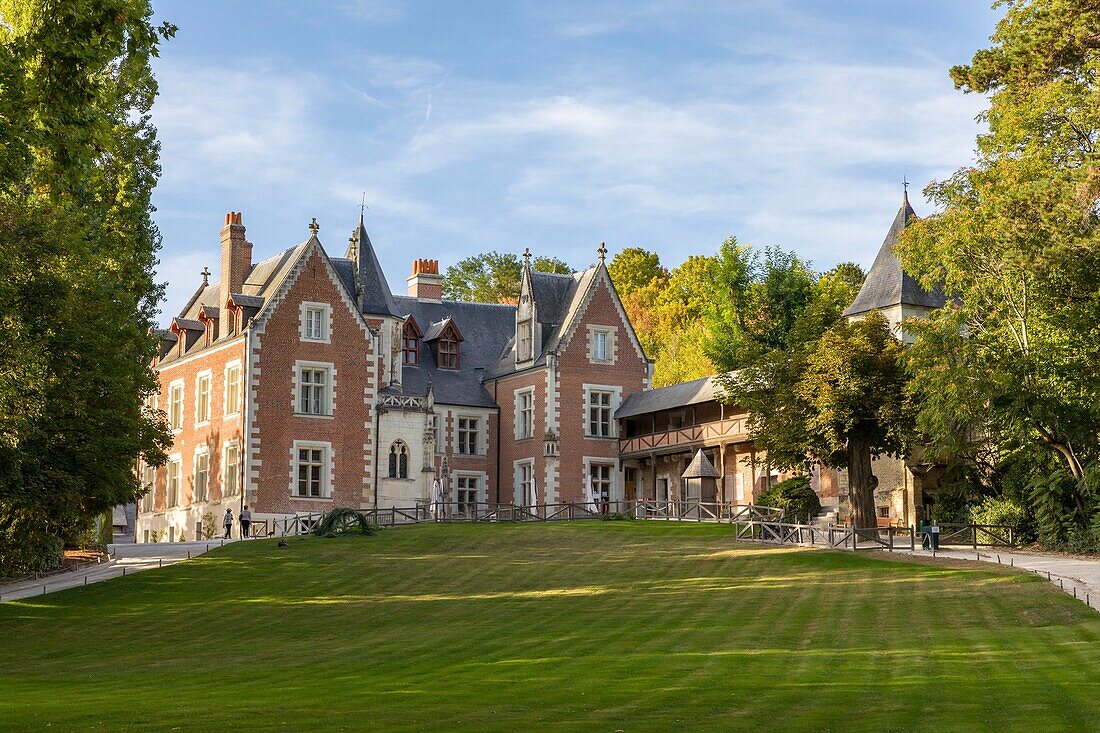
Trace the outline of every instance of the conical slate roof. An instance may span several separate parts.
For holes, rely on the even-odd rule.
[[[925,291],[915,278],[904,272],[895,251],[901,233],[910,222],[918,218],[910,205],[906,192],[901,206],[868,273],[864,283],[856,298],[844,312],[844,316],[852,316],[901,304],[934,309],[944,306],[946,302],[941,290],[937,288],[932,292]]]
[[[355,263],[357,271],[356,277],[359,288],[360,311],[365,315],[380,315],[400,317],[394,298],[365,228],[362,215],[354,232],[345,257]]]
[[[719,478],[720,474],[709,460],[700,448],[695,455],[692,461],[680,477],[685,479],[692,478]]]

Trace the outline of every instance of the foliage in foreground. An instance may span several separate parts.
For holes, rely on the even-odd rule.
[[[1043,542],[1055,546],[1100,545],[1093,527],[1100,526],[1100,502],[1090,475],[1100,460],[1100,241],[1100,90],[1100,4],[1075,0],[1011,0],[992,38],[992,47],[978,51],[970,63],[950,70],[957,89],[989,97],[988,131],[979,136],[977,163],[929,186],[926,192],[942,210],[908,228],[899,254],[907,270],[957,296],[946,308],[905,326],[918,337],[912,352],[912,374],[921,398],[918,423],[940,456],[962,455],[981,471],[985,484],[998,491],[1027,474],[1024,486],[1010,495],[1036,517]]]
[[[755,499],[755,503],[761,506],[777,508],[783,510],[785,522],[801,522],[814,517],[821,511],[820,499],[811,487],[809,476],[797,476],[778,483],[773,486]]]
[[[349,508],[336,508],[325,514],[314,529],[314,535],[329,537],[342,533],[358,530],[362,535],[374,535],[379,529],[377,525],[369,521],[363,513],[357,510]]]
[[[54,564],[60,538],[70,538],[90,528],[95,517],[117,504],[135,501],[141,491],[133,471],[138,458],[160,463],[170,439],[160,416],[145,411],[141,403],[157,386],[150,366],[154,345],[151,335],[160,289],[152,280],[159,235],[151,219],[151,193],[158,175],[158,147],[149,114],[157,89],[149,65],[161,41],[175,33],[172,25],[153,26],[149,0],[0,0],[0,198],[0,326],[4,334],[0,367],[0,573]]]

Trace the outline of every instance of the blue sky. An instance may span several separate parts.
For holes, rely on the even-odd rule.
[[[367,226],[394,290],[402,291],[414,257],[440,258],[442,266],[489,249],[559,256],[577,269],[592,263],[600,240],[613,252],[635,244],[657,251],[670,267],[692,254],[714,252],[725,237],[793,249],[823,270],[844,259],[869,265],[900,202],[902,176],[914,182],[917,213],[928,211],[918,190],[970,161],[983,100],[954,91],[946,71],[985,45],[997,17],[983,0],[903,2],[892,0],[813,1],[808,0],[492,3],[365,1],[251,3],[197,0],[153,0],[157,16],[180,27],[153,66],[162,90],[153,114],[162,144],[162,178],[154,198],[164,246],[159,278],[169,282],[163,317],[174,315],[197,285],[202,266],[219,269],[219,229],[227,210],[241,210],[257,261],[305,239],[310,218],[317,217],[329,253],[342,255],[365,191]]]

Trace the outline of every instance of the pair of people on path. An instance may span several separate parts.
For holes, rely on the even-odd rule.
[[[251,513],[247,506],[242,508],[239,516],[239,520],[241,527],[241,535],[242,539],[248,539],[251,521]],[[231,508],[227,508],[224,520],[225,533],[224,538],[227,539],[231,538],[232,527],[234,520]]]

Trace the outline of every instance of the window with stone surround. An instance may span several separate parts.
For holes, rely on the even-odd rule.
[[[322,303],[304,302],[301,306],[301,340],[325,343],[329,343],[329,339],[331,310],[328,304]]]
[[[532,359],[532,324],[530,320],[524,320],[519,323],[517,329],[517,361],[524,362]]]
[[[194,487],[192,503],[204,502],[208,500],[209,490],[209,453],[205,446],[196,450],[194,458],[194,464],[193,483]]]
[[[479,454],[480,423],[480,418],[476,417],[459,417],[457,420],[457,447],[456,452],[465,455],[475,455]]]
[[[301,498],[327,498],[330,492],[328,486],[329,460],[329,447],[324,444],[309,444],[296,441],[294,449],[295,453],[295,474],[294,495]]]
[[[298,363],[298,410],[299,414],[330,416],[333,411],[331,388],[332,365],[327,364],[305,363]]]
[[[196,424],[203,424],[209,422],[210,418],[211,398],[211,374],[208,370],[200,373],[196,378],[195,416]]]
[[[611,390],[591,389],[588,392],[588,410],[587,435],[593,437],[613,437],[612,427],[613,423],[613,402],[614,394]]]
[[[397,479],[409,479],[409,450],[407,444],[401,440],[397,440],[390,446],[389,461],[389,477]]]
[[[534,434],[534,388],[529,388],[516,391],[515,396],[516,403],[515,410],[515,436],[517,440],[532,438]]]
[[[240,467],[239,446],[236,441],[231,441],[226,443],[223,449],[223,496],[233,496],[237,494],[239,486]]]
[[[181,379],[172,383],[169,388],[169,420],[170,428],[174,431],[182,431],[183,423],[184,382]]]
[[[166,495],[166,505],[170,508],[179,506],[180,496],[181,470],[181,460],[178,455],[169,459],[167,466]]]
[[[239,413],[241,408],[241,367],[239,362],[234,362],[227,365],[225,369],[225,380],[224,415],[233,415]]]
[[[476,515],[477,505],[480,500],[480,477],[476,475],[460,475],[456,476],[456,507],[458,514],[469,517]]]

